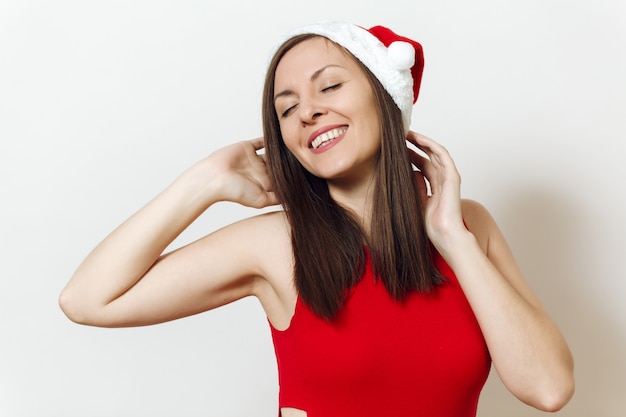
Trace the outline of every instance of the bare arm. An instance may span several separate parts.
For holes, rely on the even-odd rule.
[[[207,208],[218,201],[233,201],[252,207],[262,207],[276,203],[262,158],[256,155],[256,150],[262,147],[262,138],[225,147],[197,163],[178,178],[166,189],[104,239],[87,257],[78,268],[60,296],[60,305],[67,316],[76,322],[105,327],[153,324],[197,313],[252,294],[259,275],[258,250],[247,251],[252,237],[264,232],[264,217],[251,219],[228,227],[170,254],[162,255],[166,247]]]
[[[413,163],[419,167],[431,185],[431,195],[426,205],[426,225],[430,239],[454,271],[479,322],[496,369],[505,386],[522,401],[542,410],[554,411],[563,407],[573,395],[574,386],[572,357],[568,347],[559,330],[549,317],[524,279],[504,238],[489,213],[478,203],[460,200],[460,178],[448,153],[441,145],[421,135],[410,134],[409,140],[429,155],[427,159],[413,154]]]

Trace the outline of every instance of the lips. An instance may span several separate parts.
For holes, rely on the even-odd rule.
[[[346,126],[339,127],[333,128],[322,133],[314,137],[309,143],[309,147],[313,149],[317,149],[324,145],[325,145],[331,142],[342,135],[346,132],[347,128]]]

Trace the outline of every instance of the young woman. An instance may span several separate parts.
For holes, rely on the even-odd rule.
[[[251,295],[258,297],[270,322],[278,362],[281,416],[475,416],[478,398],[492,362],[504,384],[518,399],[539,409],[553,411],[565,406],[573,392],[573,361],[565,341],[525,281],[503,237],[489,213],[478,203],[460,198],[460,179],[450,154],[437,142],[409,130],[412,103],[417,99],[423,64],[421,45],[381,27],[366,29],[344,22],[324,22],[294,30],[276,52],[268,70],[263,99],[264,137],[227,146],[197,163],[100,243],[79,267],[59,298],[61,307],[71,320],[84,324],[109,327],[149,325],[200,313]],[[166,247],[205,210],[221,200],[258,208],[281,204],[283,209],[246,219],[223,228],[173,252],[162,254]],[[423,151],[427,158],[407,147],[407,141]]]

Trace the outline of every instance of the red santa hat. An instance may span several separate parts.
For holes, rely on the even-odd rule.
[[[422,47],[418,42],[396,34],[388,28],[381,26],[376,26],[368,29],[346,22],[325,21],[300,27],[287,34],[287,39],[304,34],[316,34],[327,38],[345,48],[364,64],[376,77],[392,98],[402,113],[404,129],[408,132],[411,121],[412,106],[416,102],[419,92],[424,62]]]

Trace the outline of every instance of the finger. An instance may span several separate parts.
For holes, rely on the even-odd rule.
[[[256,151],[257,149],[257,151],[264,148],[264,139],[263,137],[259,137],[249,141],[253,146]]]
[[[444,146],[425,136],[418,134],[415,138],[419,148],[428,156],[430,163],[435,169],[448,172],[449,175],[458,176],[458,171],[455,163],[449,152]],[[432,173],[427,173],[427,177],[430,179],[434,172],[433,170]]]
[[[259,178],[259,183],[263,190],[268,192],[272,191],[273,193],[274,189],[273,184],[271,180],[268,175],[264,175]]]
[[[249,173],[250,179],[252,179],[259,187],[265,191],[270,191],[274,189],[268,170],[266,162],[264,155],[258,155],[255,162],[251,168],[252,168]]]
[[[267,194],[267,200],[268,204],[266,205],[275,205],[280,204],[280,202],[275,192],[273,191],[268,191]]]
[[[407,135],[407,136],[406,140],[412,144],[416,146],[417,146],[417,141],[416,137],[418,134],[418,133],[413,131],[409,131]]]
[[[411,142],[420,149],[427,153],[429,155],[445,156],[449,156],[449,153],[445,147],[427,136],[416,133],[410,136]],[[409,136],[407,136],[407,140],[409,140]]]
[[[272,191],[268,191],[261,194],[256,201],[251,204],[252,207],[258,208],[262,208],[274,205],[280,204],[276,194]]]
[[[429,180],[435,175],[436,169],[433,165],[430,159],[416,152],[411,149],[408,149],[410,162],[414,166]]]
[[[419,133],[413,131],[409,131],[407,135],[406,140],[420,149],[424,146],[428,147],[432,144],[436,144],[438,143],[429,137]]]
[[[429,158],[430,158],[439,153],[431,148],[431,145],[437,145],[435,141],[425,136],[415,132],[410,131],[407,135],[406,141]],[[414,154],[419,155],[419,152],[407,145],[407,146]]]
[[[408,148],[407,151],[410,162],[413,166],[419,170],[422,170],[422,168],[428,161],[428,159],[422,155],[416,152],[412,149]]]

